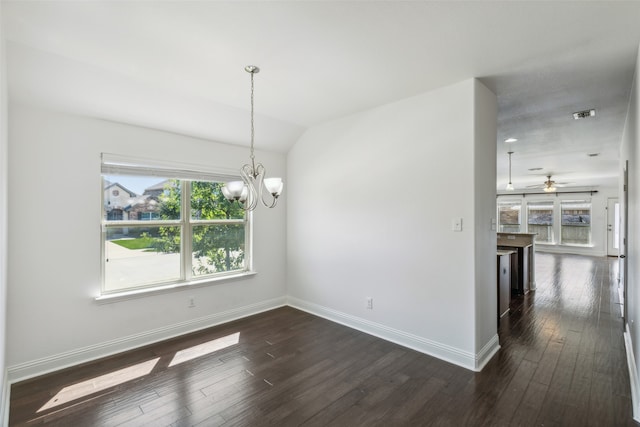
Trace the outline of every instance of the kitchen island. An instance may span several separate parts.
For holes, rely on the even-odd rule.
[[[520,294],[526,294],[527,292],[535,290],[535,259],[534,255],[535,249],[535,239],[536,233],[517,233],[497,232],[497,248],[500,250],[511,250],[517,252],[512,256],[511,269],[511,288],[513,293]]]

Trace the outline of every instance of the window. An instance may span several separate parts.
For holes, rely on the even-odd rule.
[[[160,219],[160,217],[159,213],[153,212],[140,212],[138,219],[143,221],[146,220],[155,220]]]
[[[103,294],[115,293],[137,289],[179,284],[248,271],[250,267],[248,256],[250,217],[238,206],[227,201],[220,190],[226,181],[240,178],[193,171],[105,162],[103,158],[102,172],[103,186],[102,242],[103,246]],[[113,187],[118,187],[118,194],[113,193]]]
[[[554,203],[553,201],[533,201],[527,203],[528,231],[530,233],[536,233],[535,241],[545,243],[554,243],[553,223]]]
[[[561,244],[588,245],[591,243],[591,202],[587,200],[563,200],[561,203]]]
[[[512,201],[504,201],[498,202],[499,232],[520,232],[521,210],[521,200],[514,200]]]

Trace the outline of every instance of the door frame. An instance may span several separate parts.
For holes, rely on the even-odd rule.
[[[620,237],[621,233],[620,226],[620,203],[618,197],[612,197],[607,199],[607,256],[618,257],[620,253]]]

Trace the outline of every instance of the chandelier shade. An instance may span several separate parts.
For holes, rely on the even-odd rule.
[[[251,132],[250,147],[250,162],[242,166],[240,170],[242,181],[231,181],[226,183],[222,188],[222,192],[225,198],[231,202],[238,203],[244,210],[251,211],[255,209],[258,204],[258,199],[266,208],[272,208],[276,206],[279,197],[282,193],[283,189],[283,182],[281,178],[277,177],[265,178],[266,170],[264,166],[260,163],[255,163],[254,146],[255,135],[254,124],[254,75],[261,70],[256,66],[250,65],[245,67],[245,71],[249,73],[251,78],[251,117],[250,128]]]

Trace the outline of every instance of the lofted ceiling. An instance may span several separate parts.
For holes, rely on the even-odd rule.
[[[11,102],[41,105],[63,111],[170,131],[232,144],[248,145],[249,77],[243,66],[253,63],[262,69],[256,77],[256,148],[286,152],[309,126],[475,77],[479,79],[498,95],[497,188],[502,190],[508,181],[508,151],[513,151],[512,180],[517,190],[544,181],[547,174],[572,186],[617,185],[618,154],[640,38],[640,2],[592,1],[294,1],[1,1],[7,52],[9,93]],[[572,120],[572,112],[594,108],[597,116],[579,121]],[[509,136],[519,139],[514,143],[503,142]]]

